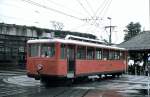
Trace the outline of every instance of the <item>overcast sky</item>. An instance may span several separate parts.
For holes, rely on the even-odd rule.
[[[112,42],[115,43],[119,43],[123,41],[124,34],[123,30],[124,30],[126,25],[130,23],[131,21],[135,22],[139,22],[142,26],[142,30],[148,30],[149,28],[149,15],[148,10],[149,12],[148,1],[150,0],[0,0],[0,22],[8,23],[13,24],[24,25],[35,26],[45,28],[54,29],[51,22],[56,21],[64,24],[64,26],[63,30],[76,31],[86,33],[91,33],[95,35],[100,38],[107,39],[108,39],[109,31],[108,29],[105,29],[105,26],[109,26],[110,24],[110,20],[106,18],[111,16],[111,25],[116,26],[114,30],[113,28]],[[86,21],[86,19],[91,19],[93,20]]]

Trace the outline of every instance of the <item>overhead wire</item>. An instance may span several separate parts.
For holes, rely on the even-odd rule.
[[[110,1],[107,5],[104,11],[103,12],[103,16],[102,14],[103,18],[106,13],[107,13],[112,2],[112,0],[110,0]]]
[[[97,14],[101,8],[105,3],[107,0],[104,0],[100,5],[96,11],[94,12],[93,17],[96,17]]]
[[[81,0],[76,0],[78,3],[82,8],[85,12],[86,14],[87,12],[87,16],[88,14],[91,18],[92,16],[89,12],[83,5],[80,1]]]
[[[19,17],[8,16],[6,15],[0,14],[1,17],[2,15],[2,17],[10,19],[14,19],[18,21],[27,21],[25,22],[29,21],[32,21],[32,19],[28,19]],[[8,5],[18,8],[19,7],[20,8],[24,8],[16,5],[10,4],[3,4],[5,5],[9,6]],[[35,4],[39,7],[40,6],[35,3],[34,6]],[[30,2],[30,4],[33,4],[33,2]],[[3,21],[3,19],[0,20]],[[35,23],[34,20],[33,23]],[[36,10],[35,12],[37,12]],[[30,1],[31,0],[29,0],[29,1]],[[27,1],[26,0],[26,2],[27,2]],[[39,11],[38,10],[38,12],[39,12]]]
[[[94,11],[91,5],[88,1],[89,0],[86,0],[86,2],[90,9],[93,15],[94,15]]]
[[[108,2],[108,0],[106,3],[106,0],[104,0],[95,12],[92,19],[91,18],[92,22],[91,25],[97,26],[96,23],[97,21],[101,21],[102,19],[95,15],[99,12],[101,6],[101,12],[103,10]],[[98,25],[99,25],[99,23],[97,23]],[[103,5],[102,6],[102,4],[103,4]],[[99,26],[98,26],[98,27],[99,27]]]
[[[107,5],[104,11],[103,10],[103,14],[102,12],[101,14],[104,18],[106,13],[107,13],[112,2],[112,0],[110,0],[110,1]],[[108,31],[107,33],[108,37],[110,33],[108,35]],[[113,31],[112,30],[112,32],[113,32]]]
[[[78,20],[82,20],[80,18],[69,14],[58,10],[56,9],[51,8],[47,6],[40,4],[31,0],[21,0],[32,5],[40,7],[54,12],[67,16]]]
[[[12,16],[8,15],[10,16],[6,15],[5,15],[1,13],[0,15],[2,18],[1,19],[2,23],[5,19],[3,18],[6,18],[12,20],[22,21],[30,23],[40,23],[38,21],[34,21],[34,19],[27,17],[23,18],[25,17],[20,17]],[[5,2],[6,3],[2,2],[4,3],[0,3],[0,5],[9,6],[7,7],[13,8],[17,8],[17,10],[22,11],[22,9],[26,9],[25,8],[29,11],[27,12],[32,12],[33,13],[34,12],[39,14],[39,11],[35,10],[30,8],[30,11],[28,7],[28,10],[26,7],[14,4]],[[18,10],[18,8],[19,8],[19,9]]]
[[[94,17],[99,17],[103,11],[104,11],[106,7],[109,2],[109,0],[104,0],[102,3],[101,7],[98,8],[94,15]],[[101,10],[100,11],[100,9],[101,9]]]
[[[0,5],[5,5],[11,7],[24,9],[27,8],[25,6],[21,6],[8,3],[4,2],[6,3],[0,3]],[[28,13],[30,10],[30,12],[34,12],[39,14],[40,12],[37,10],[32,9],[31,11],[31,7],[29,11],[28,9]],[[7,16],[5,17],[9,18],[13,18],[17,19],[18,18]],[[71,10],[71,9],[70,8],[70,10]],[[73,9],[73,11],[74,11],[74,10]],[[81,13],[80,12],[80,14],[81,14]],[[22,19],[23,19],[23,18],[22,17]]]
[[[100,13],[102,13],[109,1],[110,0],[104,0],[101,4],[96,11],[95,11],[93,16],[91,16],[91,19],[87,19],[88,21],[92,21],[91,25],[95,25],[96,21],[101,21],[102,20],[99,16],[99,14],[97,17],[98,12],[100,11]],[[102,10],[100,10],[100,9],[101,9]],[[85,18],[85,20],[86,20],[86,19]]]
[[[42,5],[38,3],[31,0],[21,0],[24,1],[32,5],[36,5],[35,6],[43,8],[47,10],[51,10],[52,9],[48,9],[50,8],[44,5]],[[16,19],[19,20],[17,19],[22,20],[26,21],[26,19],[13,17],[5,16],[5,17],[13,19]],[[90,24],[88,22],[84,22],[83,24],[76,27],[77,28],[82,27],[87,25],[85,24]],[[94,28],[95,27],[91,27],[87,30],[90,31],[88,30],[93,30]],[[54,10],[53,10],[54,12],[56,11]],[[99,27],[95,28],[98,29],[98,28]],[[80,20],[82,19],[77,19]],[[61,12],[60,14],[62,14]],[[58,11],[58,13],[59,13],[59,12]],[[63,13],[63,15],[64,15],[64,14]],[[66,14],[65,13],[65,15],[66,15]],[[67,16],[68,16],[68,15],[67,14]]]
[[[67,16],[74,18],[78,20],[84,21],[83,20],[75,16],[71,15],[68,14],[55,9],[48,7],[44,5],[42,5],[38,3],[31,0],[21,0],[28,3],[29,3],[29,4],[37,6],[42,8],[56,12],[64,15]],[[86,23],[87,23],[87,22],[86,21]]]
[[[75,10],[69,8],[59,3],[57,3],[52,0],[46,0],[49,2],[58,6],[66,9],[79,14],[80,16],[81,14],[84,15],[83,13],[79,12],[78,12]]]
[[[42,5],[38,3],[31,0],[21,0],[24,1],[33,5],[47,9],[61,14],[74,18],[79,20],[83,20],[75,16],[71,15],[68,14],[55,9],[48,7],[44,5]],[[82,7],[83,8],[86,10],[82,3],[78,0],[77,0]],[[88,11],[87,12],[90,14]]]
[[[107,0],[107,3],[106,1],[103,7],[99,13],[98,14],[99,17],[106,9],[107,8],[109,8],[106,6],[110,5],[110,4],[112,0]]]
[[[33,1],[31,0],[21,0],[32,5],[43,8],[47,10],[48,10],[59,13],[63,15],[71,17],[76,19],[81,20],[81,19],[75,16],[68,14],[64,12],[62,12],[56,9],[51,8],[47,6],[41,4]],[[85,22],[82,26],[81,24],[81,27],[85,25],[85,24],[89,22]],[[11,18],[10,16],[9,18]],[[79,0],[79,2],[80,2],[80,1]],[[17,19],[17,18],[16,17],[16,19]]]
[[[86,0],[86,2],[91,10],[93,14],[93,16],[91,16],[91,19],[86,19],[89,20],[96,20],[94,21],[99,20],[99,19],[98,15],[96,18],[96,16],[99,11],[101,7],[102,8],[100,12],[100,14],[104,11],[107,5],[109,4],[109,0],[104,0],[102,3],[95,12],[93,10],[89,2],[87,1],[89,0]],[[79,0],[77,0],[78,2],[86,12],[88,12],[89,16],[90,14],[83,5]]]
[[[103,3],[103,7],[98,14],[98,12],[95,13],[95,17],[101,17],[99,16],[103,17],[102,14],[102,13],[106,13],[107,12],[112,1],[113,0],[107,0],[107,2],[103,2],[104,4]],[[96,22],[96,20],[93,20],[93,26]],[[96,15],[97,14],[99,15]]]

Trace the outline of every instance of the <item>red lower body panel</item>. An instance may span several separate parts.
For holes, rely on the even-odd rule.
[[[40,75],[55,76],[66,76],[67,74],[67,67],[66,60],[55,60],[45,59],[37,58],[39,59],[35,58],[37,59],[28,59],[27,66],[27,73],[33,75],[38,75],[40,72]],[[38,65],[39,65],[43,68],[40,70],[38,69]]]
[[[75,68],[76,72],[75,71],[76,75],[88,74],[93,73],[98,73],[111,72],[109,73],[114,72],[118,72],[123,71],[121,72],[125,71],[126,66],[123,60],[106,60],[108,61],[100,60],[78,60],[77,59]]]

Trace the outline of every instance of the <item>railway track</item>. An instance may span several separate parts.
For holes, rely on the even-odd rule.
[[[85,90],[75,89],[69,89],[65,90],[61,92],[56,95],[52,96],[53,97],[85,97],[89,90]]]
[[[141,77],[135,76],[123,76],[122,78],[108,79],[97,80],[97,81],[80,82],[73,84],[70,86],[58,85],[60,86],[48,86],[46,87],[38,81],[32,80],[24,75],[24,74],[17,72],[19,73],[7,72],[8,73],[4,72],[2,73],[0,73],[0,97],[130,97],[134,95],[139,95],[134,97],[148,97],[146,96],[142,96],[147,94],[142,94],[138,91],[141,89],[145,89],[147,87],[142,85],[147,82],[147,77],[145,76],[139,76]],[[137,82],[137,83],[134,82],[138,81]],[[6,82],[9,81],[11,82]],[[19,84],[22,83],[24,84]]]

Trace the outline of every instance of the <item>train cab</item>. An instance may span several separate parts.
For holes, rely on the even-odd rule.
[[[127,52],[124,48],[114,47],[116,46],[108,46],[104,44],[90,43],[86,41],[73,40],[65,39],[59,39],[55,38],[53,39],[43,39],[29,40],[27,43],[28,50],[27,55],[27,75],[36,79],[39,78],[75,78],[87,76],[92,75],[110,74],[114,75],[121,74],[127,69],[127,64],[126,60]]]

